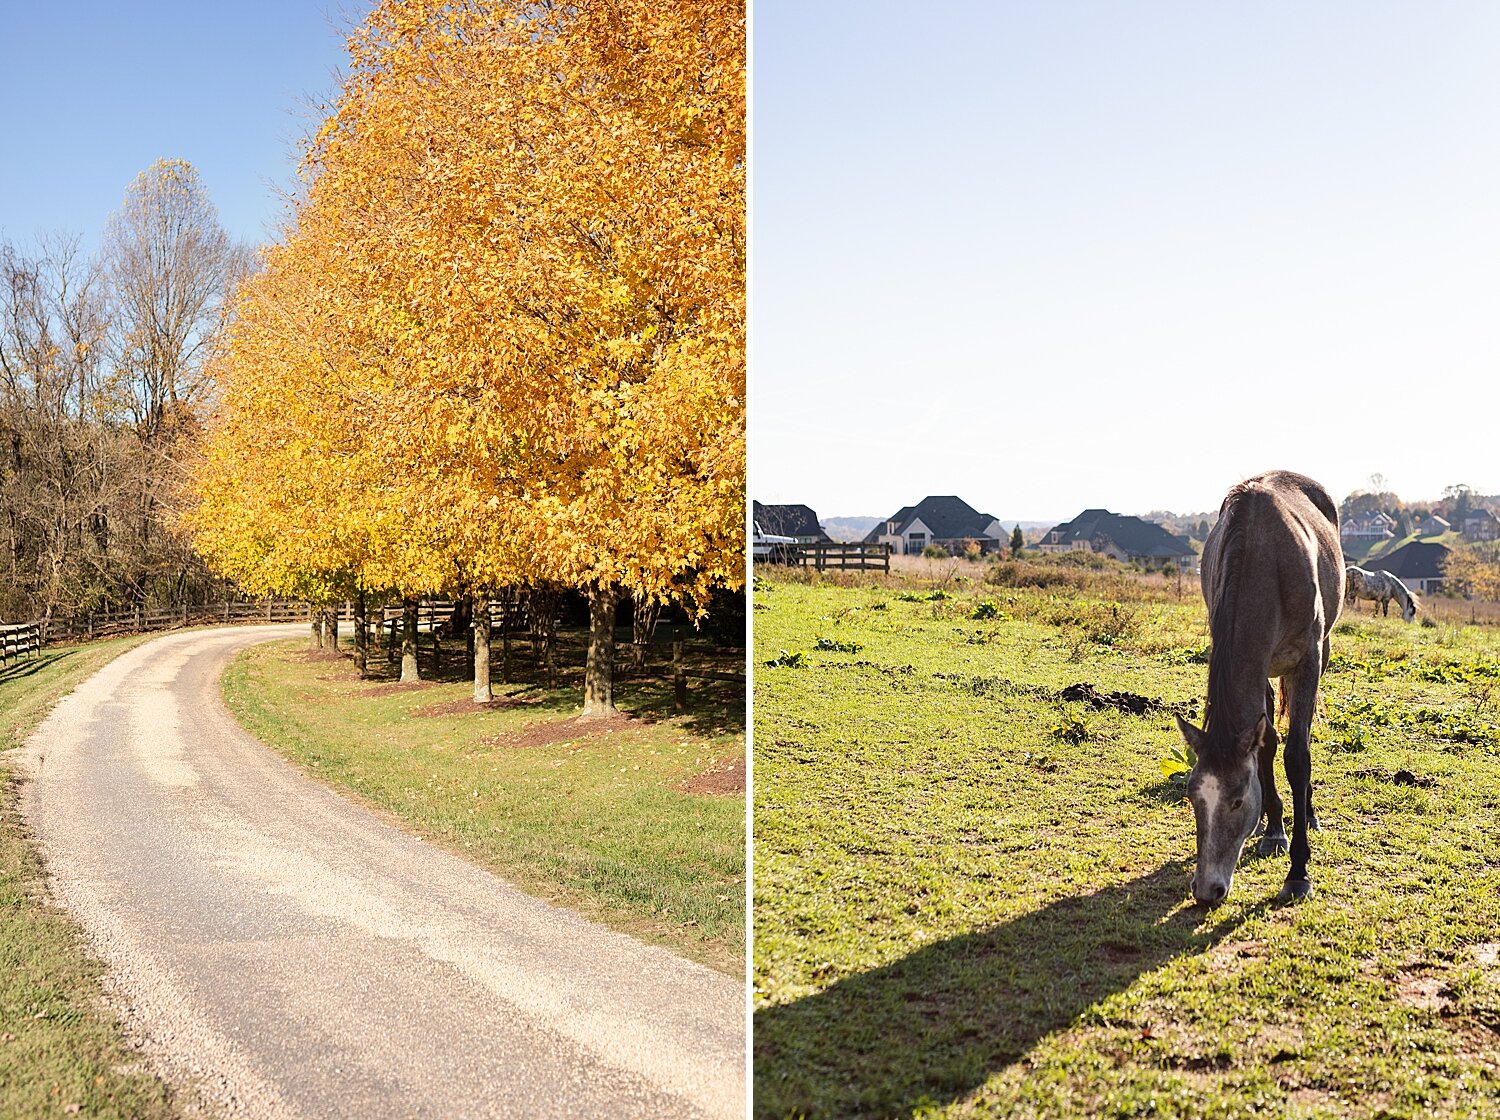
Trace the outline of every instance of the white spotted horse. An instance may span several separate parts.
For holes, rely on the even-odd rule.
[[[1357,599],[1372,600],[1384,616],[1388,616],[1389,602],[1394,599],[1401,608],[1403,621],[1412,622],[1417,612],[1417,601],[1398,578],[1386,571],[1370,571],[1350,564],[1346,569],[1346,602],[1352,606]]]

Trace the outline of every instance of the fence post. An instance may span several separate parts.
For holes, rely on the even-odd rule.
[[[681,639],[675,639],[672,644],[672,653],[674,692],[674,706],[676,711],[680,712],[685,710],[687,705],[687,691],[684,660],[683,655],[683,643]]]
[[[134,608],[134,626],[135,630],[140,631],[144,629],[142,608],[138,603]]]

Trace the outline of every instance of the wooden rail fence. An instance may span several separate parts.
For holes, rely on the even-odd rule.
[[[831,569],[879,570],[889,573],[890,557],[890,547],[881,543],[847,542],[817,542],[790,546],[789,562],[821,571]]]
[[[39,626],[34,623],[22,624],[0,625],[0,667],[8,666],[12,660],[18,661],[28,653],[34,656],[39,655],[42,647],[41,631]]]

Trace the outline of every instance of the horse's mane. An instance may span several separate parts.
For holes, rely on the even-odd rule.
[[[1212,645],[1209,664],[1207,697],[1204,724],[1207,753],[1220,753],[1229,747],[1229,741],[1223,732],[1216,736],[1213,732],[1213,715],[1216,709],[1227,704],[1231,678],[1230,652],[1236,647],[1234,637],[1240,574],[1248,549],[1245,544],[1247,517],[1242,509],[1243,500],[1252,490],[1244,482],[1231,488],[1222,505],[1218,524],[1225,530],[1219,544],[1217,571],[1218,596],[1210,622]]]

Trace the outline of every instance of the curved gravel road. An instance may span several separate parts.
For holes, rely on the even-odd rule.
[[[727,977],[538,901],[490,874],[402,832],[303,776],[241,730],[220,701],[218,678],[235,651],[254,643],[305,631],[302,627],[243,627],[167,635],[120,656],[65,699],[31,739],[22,757],[32,778],[23,803],[42,846],[56,897],[80,921],[109,970],[109,982],[132,1033],[172,1079],[195,1084],[210,1109],[257,1117],[734,1117],[744,1113],[744,988]]]

